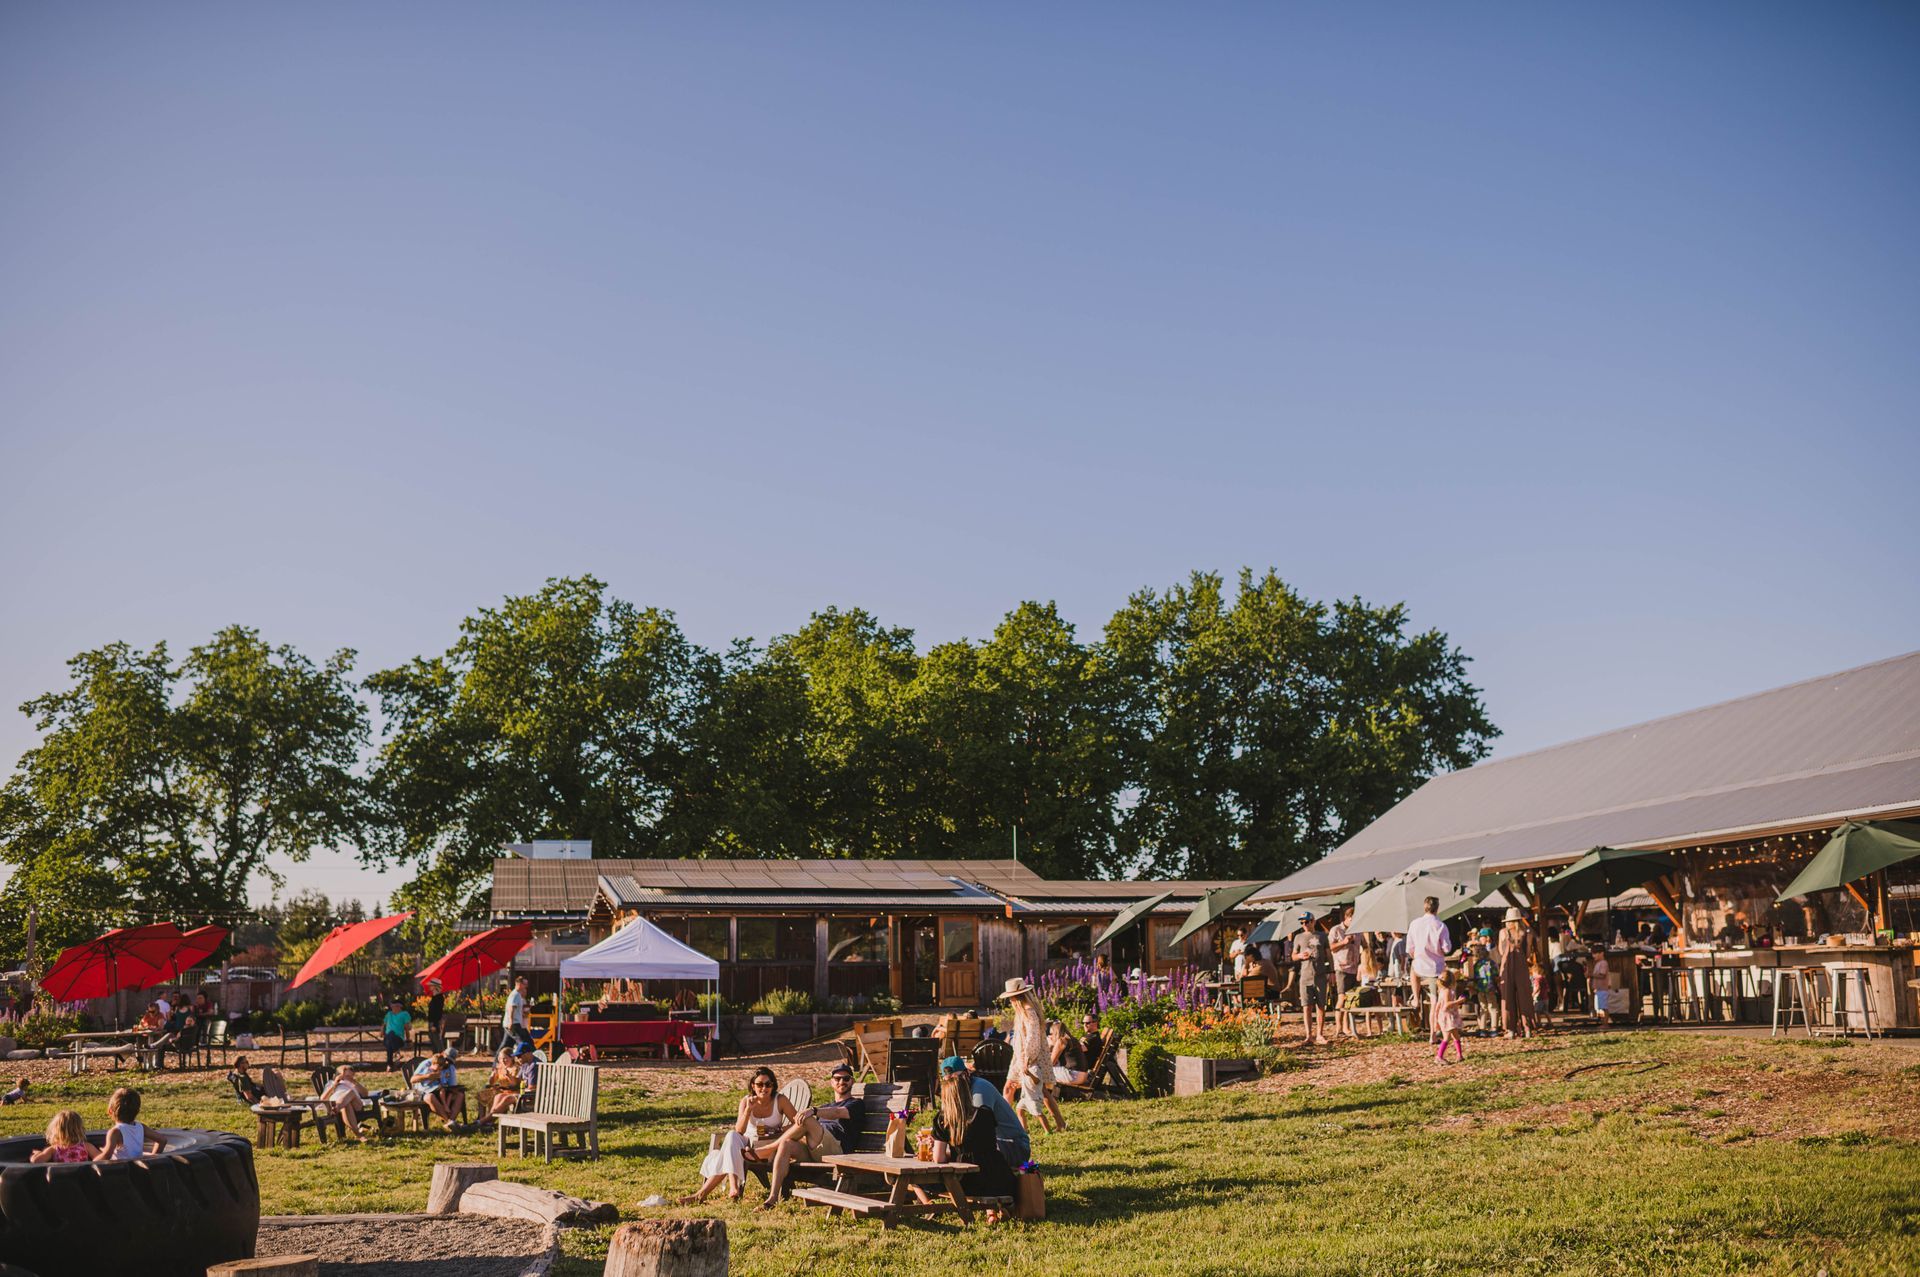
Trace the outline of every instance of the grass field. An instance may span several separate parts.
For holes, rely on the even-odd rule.
[[[1391,1043],[1343,1052],[1317,1067],[1189,1099],[1072,1105],[1069,1132],[1038,1140],[1050,1203],[1046,1223],[966,1228],[952,1222],[909,1224],[893,1232],[789,1205],[768,1218],[717,1200],[703,1211],[728,1220],[736,1275],[960,1273],[1015,1264],[1033,1272],[1106,1271],[1161,1274],[1450,1273],[1912,1274],[1920,1271],[1920,1051],[1908,1046],[1717,1039],[1670,1033],[1553,1036],[1507,1050],[1473,1047],[1465,1065],[1439,1069],[1420,1045]],[[627,1219],[642,1196],[689,1190],[708,1135],[731,1115],[744,1069],[608,1070],[603,1087],[602,1160],[587,1164],[505,1163],[504,1175],[618,1203]],[[410,1136],[386,1142],[258,1153],[264,1210],[277,1214],[420,1210],[432,1161],[491,1159],[491,1137]],[[252,1120],[218,1084],[216,1072],[143,1081],[153,1124],[220,1127],[251,1134]],[[39,1131],[55,1107],[77,1106],[97,1128],[113,1076],[49,1081],[31,1104],[4,1111],[4,1134]],[[609,1229],[567,1235],[565,1275],[598,1274]]]

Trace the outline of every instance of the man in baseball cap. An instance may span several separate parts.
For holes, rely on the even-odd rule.
[[[852,1095],[854,1075],[850,1066],[842,1061],[829,1071],[829,1084],[834,1099],[827,1105],[804,1108],[796,1116],[796,1121],[776,1145],[769,1177],[769,1196],[757,1209],[767,1210],[779,1205],[790,1166],[796,1161],[819,1161],[857,1147],[860,1133],[864,1125],[867,1106],[864,1097]]]

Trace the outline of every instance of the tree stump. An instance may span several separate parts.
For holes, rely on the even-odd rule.
[[[311,1254],[234,1260],[217,1264],[207,1269],[207,1277],[318,1277],[318,1256]]]
[[[726,1277],[730,1259],[725,1221],[712,1219],[687,1220],[651,1219],[624,1224],[613,1233],[603,1277]]]
[[[471,1184],[460,1197],[458,1211],[462,1213],[531,1220],[542,1223],[560,1225],[594,1224],[610,1222],[618,1217],[617,1207],[605,1202],[591,1202],[555,1191],[542,1189],[530,1185],[494,1180]]]
[[[428,1214],[448,1214],[455,1213],[465,1192],[476,1183],[498,1180],[498,1166],[492,1163],[436,1163],[433,1168],[426,1210]]]

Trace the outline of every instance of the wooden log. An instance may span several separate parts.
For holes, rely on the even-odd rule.
[[[524,1219],[549,1224],[595,1224],[611,1222],[619,1217],[617,1209],[611,1203],[586,1201],[557,1191],[541,1189],[530,1185],[495,1180],[471,1184],[459,1198],[458,1212],[498,1217]]]
[[[208,1268],[206,1277],[318,1277],[318,1255],[304,1254],[236,1260],[216,1264]]]
[[[624,1224],[613,1233],[603,1277],[726,1277],[729,1264],[729,1249],[725,1221],[713,1219],[686,1220],[653,1219]]]
[[[433,1168],[426,1210],[428,1214],[434,1215],[455,1213],[465,1192],[476,1183],[498,1180],[498,1166],[492,1163],[436,1163]]]

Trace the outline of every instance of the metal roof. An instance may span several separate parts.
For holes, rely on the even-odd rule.
[[[599,894],[614,906],[650,910],[667,910],[676,907],[705,908],[780,908],[796,910],[841,909],[864,911],[877,908],[916,909],[982,909],[998,912],[1006,907],[999,897],[963,883],[947,881],[945,892],[892,893],[887,891],[741,890],[721,892],[643,887],[627,874],[605,874],[599,879]]]
[[[902,907],[929,906],[937,901],[969,901],[984,895],[972,882],[1018,883],[1039,881],[1031,871],[1014,861],[830,860],[730,859],[726,860],[598,859],[524,859],[515,857],[495,860],[490,905],[494,916],[585,914],[595,898],[602,874],[624,878],[637,890],[702,892],[736,898],[739,892],[828,893],[870,901],[877,895],[912,897]]]
[[[1420,858],[1483,855],[1486,870],[1566,863],[1595,846],[1676,847],[1920,809],[1920,651],[1862,667],[1435,777],[1322,860],[1276,883],[1266,895],[1280,897],[1388,877]]]

